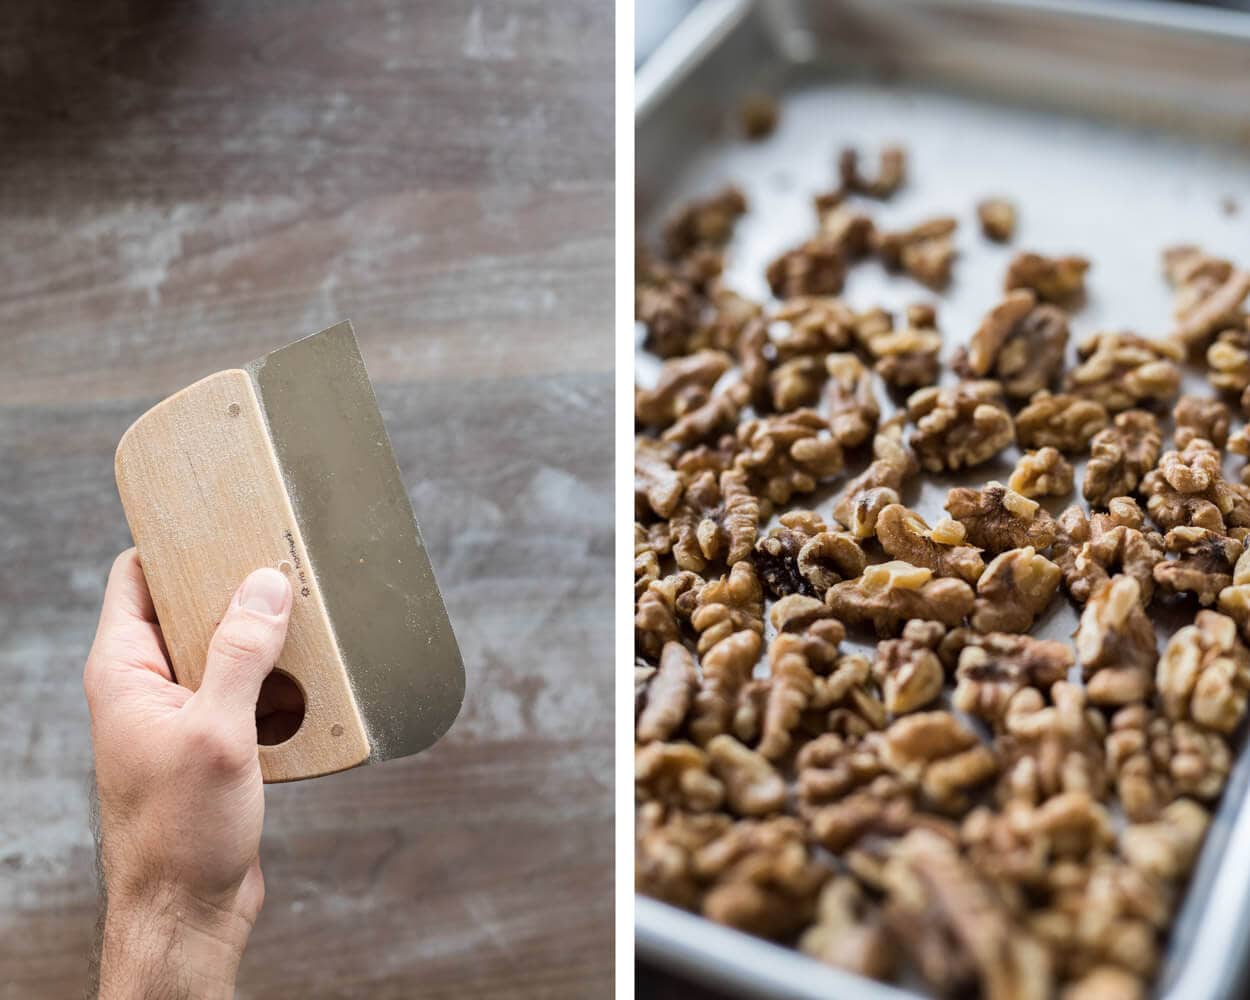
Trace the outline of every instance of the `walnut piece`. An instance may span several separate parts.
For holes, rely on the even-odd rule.
[[[759,726],[759,753],[769,760],[778,760],[788,752],[792,743],[792,736],[806,710],[828,708],[830,701],[825,675],[835,670],[838,646],[845,635],[845,628],[833,618],[827,606],[813,598],[792,595],[776,602],[769,616],[780,633],[770,642],[768,655],[770,672],[764,708]],[[840,699],[851,693],[841,689],[836,696]],[[744,729],[739,719],[735,728]]]
[[[661,651],[659,669],[650,679],[646,687],[646,702],[636,722],[636,739],[638,743],[663,742],[672,738],[684,722],[699,682],[698,672],[693,657],[680,642],[667,642]]]
[[[875,248],[886,267],[892,270],[902,270],[922,283],[934,289],[942,289],[948,284],[952,265],[956,252],[951,238],[958,224],[956,218],[943,216],[933,218],[902,231],[878,232],[875,237]]]
[[[1068,453],[1085,451],[1091,438],[1108,424],[1108,414],[1100,403],[1068,393],[1053,394],[1043,389],[1032,396],[1029,403],[1016,416],[1016,431],[1020,446],[1028,448],[1054,447]]]
[[[1057,589],[1062,575],[1060,568],[1030,546],[1002,552],[991,561],[976,584],[976,599],[970,621],[973,628],[983,632],[1026,632],[1037,617],[1047,608]]]
[[[1059,519],[1060,536],[1055,545],[1055,560],[1063,571],[1066,586],[1074,600],[1083,604],[1095,590],[1114,575],[1122,573],[1137,579],[1143,604],[1149,603],[1155,588],[1155,567],[1165,558],[1163,538],[1157,532],[1142,530],[1143,516],[1137,504],[1129,498],[1121,497],[1110,501],[1109,513],[1096,513],[1086,519],[1079,507],[1068,508]]]
[[[768,265],[765,275],[773,295],[781,300],[799,296],[817,296],[836,295],[842,290],[846,271],[846,258],[843,246],[837,238],[822,233],[783,253]]]
[[[937,329],[935,317],[913,307],[908,309],[907,325],[896,330],[891,316],[882,310],[872,310],[858,317],[855,327],[856,341],[874,360],[874,370],[889,385],[896,388],[912,388],[931,385],[936,382],[940,366],[941,335]]]
[[[669,809],[659,802],[647,801],[639,808],[636,821],[635,886],[639,892],[687,909],[698,909],[704,889],[693,871],[693,857],[696,851],[724,834],[732,824],[730,817],[722,813],[690,813]]]
[[[1014,425],[1010,414],[1003,403],[1000,388],[996,382],[982,380],[962,383],[950,388],[931,387],[914,392],[907,402],[908,417],[917,427],[909,442],[922,467],[932,472],[973,467],[989,460],[1014,442]]]
[[[902,147],[895,145],[884,145],[881,150],[877,177],[871,179],[863,177],[859,171],[859,160],[858,151],[851,147],[842,148],[838,160],[838,167],[842,190],[879,199],[889,199],[904,184],[906,169],[906,152]]]
[[[710,395],[711,388],[730,367],[731,359],[725,352],[713,350],[702,350],[681,358],[666,361],[662,367],[654,389],[635,388],[635,419],[640,424],[663,429],[689,411],[705,403]]]
[[[1087,259],[1077,256],[1048,257],[1032,252],[1022,252],[1016,254],[1010,262],[1004,284],[1005,290],[1030,289],[1044,302],[1064,303],[1083,294],[1085,289],[1085,275],[1090,265]]]
[[[906,715],[891,724],[885,732],[881,748],[881,759],[885,766],[919,791],[927,802],[939,811],[953,813],[966,807],[972,789],[993,777],[997,771],[997,762],[992,750],[980,742],[975,733],[965,727],[949,712],[939,710]]]
[[[1175,722],[1154,713],[1144,704],[1132,704],[1121,709],[1112,717],[1111,730],[1106,739],[1107,765],[1116,777],[1117,796],[1131,819],[1141,821],[1155,818],[1166,805],[1185,794],[1208,802],[1218,797],[1224,787],[1231,765],[1231,752],[1225,737],[1186,721]]]
[[[835,582],[860,576],[866,564],[865,556],[856,539],[848,533],[829,529],[818,515],[811,511],[795,510],[781,516],[779,526],[757,542],[753,558],[757,570],[768,591],[779,598],[789,594],[823,594]]]
[[[1222,590],[1232,585],[1234,568],[1243,551],[1243,543],[1237,539],[1198,527],[1178,527],[1169,531],[1164,540],[1166,551],[1179,554],[1179,559],[1158,561],[1153,568],[1154,579],[1161,588],[1171,593],[1193,593],[1201,604],[1209,606],[1215,604]]]
[[[972,588],[961,580],[946,578],[934,579],[931,570],[897,560],[867,567],[858,579],[835,584],[827,593],[825,599],[837,618],[845,624],[854,626],[872,624],[880,635],[894,634],[909,619],[936,620],[950,627],[957,626],[972,609],[974,598]]]
[[[875,533],[877,517],[884,507],[900,501],[899,492],[905,483],[917,474],[919,467],[915,457],[903,439],[903,418],[896,417],[882,424],[873,440],[873,460],[863,473],[851,481],[835,502],[833,513],[834,518],[857,538],[872,537]]]
[[[758,141],[770,135],[776,128],[780,115],[780,109],[777,101],[774,97],[764,94],[751,94],[740,100],[737,111],[739,124],[743,133],[749,140]]]
[[[1221,453],[1204,439],[1195,438],[1182,450],[1164,452],[1157,467],[1143,477],[1140,490],[1147,496],[1147,510],[1153,521],[1165,530],[1183,526],[1202,527],[1221,534],[1229,527],[1250,525],[1250,507],[1244,494],[1223,478]]]
[[[997,742],[1003,755],[1003,774],[998,793],[1001,800],[1020,799],[1034,805],[1064,793],[1079,793],[1099,798],[1106,792],[1106,779],[1102,751],[1106,727],[1102,714],[1088,705],[1089,696],[1087,690],[1059,679],[1050,688],[1050,705],[1039,689],[1024,687],[1010,699],[1002,720],[1005,736]]]
[[[706,581],[694,594],[694,601],[690,613],[690,621],[698,636],[697,650],[700,655],[707,653],[718,643],[743,630],[763,633],[763,592],[752,563],[744,561],[735,564],[725,576]]]
[[[654,516],[669,518],[676,509],[684,491],[684,484],[672,464],[675,456],[672,448],[648,437],[640,437],[635,439],[635,481],[635,516],[644,521]]]
[[[941,651],[944,658],[957,654],[956,685],[952,701],[957,709],[994,723],[1001,719],[1012,697],[1025,687],[1048,689],[1057,681],[1063,680],[1074,662],[1073,652],[1067,643],[1051,640],[1041,640],[1025,635],[994,632],[982,635],[960,628],[943,640]]]
[[[991,481],[983,489],[955,488],[949,491],[945,507],[951,518],[964,525],[967,542],[996,555],[1010,550],[1030,546],[1038,550],[1048,548],[1056,538],[1057,528],[1053,517],[1035,501],[1029,499],[995,481]]]
[[[1250,683],[1250,649],[1238,638],[1236,625],[1230,617],[1210,611],[1200,611],[1193,624],[1180,629],[1169,640],[1158,663],[1157,682],[1164,713],[1172,721],[1191,721],[1205,728],[1229,735],[1236,727],[1245,713]]]
[[[877,980],[888,980],[893,973],[895,962],[894,947],[879,917],[870,907],[864,894],[854,879],[846,876],[838,876],[827,882],[818,900],[816,920],[803,934],[799,941],[799,950],[829,965]]]
[[[731,185],[706,198],[692,200],[681,207],[666,223],[663,236],[665,252],[670,259],[677,259],[687,255],[697,248],[709,246],[722,246],[730,240],[736,220],[746,213],[748,207],[745,196],[740,189]]]
[[[1197,803],[1187,799],[1179,799],[1166,807],[1156,821],[1133,824],[1125,828],[1120,837],[1120,849],[1130,865],[1150,876],[1163,879],[1179,879],[1187,876],[1193,865],[1210,821],[1209,813]]]
[[[722,561],[730,567],[751,555],[760,516],[760,502],[748,487],[746,475],[731,469],[718,477],[711,471],[704,472],[687,485],[681,501],[670,520],[673,554],[680,569],[702,573],[710,564]]]
[[[1206,360],[1210,370],[1209,380],[1216,389],[1241,394],[1250,386],[1250,317],[1244,323],[1223,330],[1206,352]]]
[[[904,628],[901,638],[881,641],[878,645],[873,665],[873,675],[882,691],[882,699],[886,709],[895,716],[917,710],[936,699],[941,691],[944,679],[944,670],[934,649],[948,630],[942,623],[912,620]]]
[[[718,435],[734,426],[749,397],[749,392],[746,384],[738,383],[710,397],[702,404],[686,412],[662,433],[661,440],[682,449],[715,439]]]
[[[709,756],[697,747],[685,742],[673,743],[653,742],[635,749],[635,782],[636,796],[639,801],[654,801],[676,808],[699,813],[718,809],[724,798],[725,790],[723,784],[709,773]]]
[[[1176,448],[1183,449],[1196,438],[1208,440],[1218,448],[1223,448],[1228,442],[1231,419],[1231,412],[1228,406],[1220,400],[1189,395],[1182,395],[1173,409],[1173,415],[1176,426],[1174,441]]]
[[[1176,395],[1180,384],[1180,370],[1177,364],[1185,356],[1183,351],[1175,342],[1151,340],[1128,332],[1102,332],[1087,338],[1077,349],[1082,362],[1066,376],[1065,387],[1068,392],[1096,401],[1113,413],[1156,401],[1163,402]]]
[[[669,642],[680,642],[682,638],[681,622],[689,619],[697,594],[705,582],[696,574],[686,570],[651,582],[636,601],[635,620],[636,651],[649,660],[658,660],[664,645]]]
[[[1158,459],[1162,443],[1162,433],[1155,417],[1147,411],[1130,410],[1117,415],[1112,426],[1098,432],[1091,441],[1091,451],[1082,487],[1083,495],[1092,506],[1105,507],[1114,497],[1130,495]]]
[[[729,810],[740,816],[762,816],[779,811],[785,802],[786,791],[785,782],[765,757],[744,746],[730,735],[722,734],[710,740],[706,747],[711,770],[724,786]]]
[[[855,354],[849,353],[836,353],[827,355],[825,362],[829,379],[825,396],[825,409],[833,435],[844,448],[853,448],[863,443],[873,434],[881,413],[874,392],[871,374]]]
[[[998,380],[1007,397],[1026,398],[1047,388],[1062,370],[1069,331],[1065,314],[1055,306],[1037,303],[1035,295],[1026,288],[1011,292],[987,314],[973,335],[966,351],[958,355],[953,364],[957,373],[966,378],[992,377]]]
[[[790,413],[744,421],[737,427],[737,439],[741,449],[735,460],[736,466],[750,477],[754,493],[778,505],[787,503],[794,494],[812,492],[819,483],[841,472],[844,466],[842,449],[826,421],[812,410],[801,409]]]
[[[1016,209],[1014,203],[1003,197],[992,197],[980,201],[976,207],[978,219],[984,236],[991,241],[1002,243],[1009,242],[1014,234],[1016,223]]]
[[[1140,601],[1140,585],[1131,576],[1119,575],[1104,583],[1092,594],[1083,611],[1075,637],[1075,650],[1085,672],[1090,700],[1099,705],[1122,705],[1142,700],[1150,694],[1158,655],[1153,626]]]
[[[1074,470],[1058,449],[1048,446],[1035,451],[1025,452],[1018,461],[1008,482],[1008,488],[1027,498],[1050,496],[1066,496],[1072,492],[1074,481]]]
[[[1174,338],[1190,349],[1205,348],[1220,331],[1237,325],[1242,320],[1241,307],[1250,292],[1250,272],[1234,268],[1230,261],[1208,255],[1193,245],[1168,248],[1164,253],[1165,272],[1176,290]]]
[[[934,575],[955,577],[974,584],[981,576],[985,567],[978,549],[962,544],[965,529],[959,523],[948,520],[931,529],[920,515],[899,504],[889,504],[878,513],[876,521],[876,535],[882,547],[889,556],[933,571]]]
[[[735,633],[718,643],[701,657],[701,686],[695,697],[689,724],[689,732],[697,744],[705,745],[714,737],[730,730],[739,697],[761,652],[762,640],[759,633],[748,628]]]

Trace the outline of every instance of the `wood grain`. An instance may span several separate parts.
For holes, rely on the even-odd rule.
[[[48,1],[0,5],[0,551],[0,998],[65,998],[81,991],[96,908],[88,804],[91,751],[80,679],[110,561],[130,540],[112,482],[112,452],[127,425],[168,393],[350,315],[466,661],[465,709],[447,737],[427,753],[292,786],[269,786],[262,856],[268,898],[240,973],[241,998],[581,997],[610,995],[612,970],[611,531],[612,5],[538,0],[182,3],[159,0]]]

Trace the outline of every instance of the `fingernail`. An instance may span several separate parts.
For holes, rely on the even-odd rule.
[[[243,608],[273,615],[280,614],[285,608],[289,591],[288,581],[280,572],[271,568],[264,568],[254,572],[246,579],[241,590],[239,604]]]

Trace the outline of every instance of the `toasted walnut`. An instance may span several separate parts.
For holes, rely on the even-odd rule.
[[[1158,459],[1162,443],[1162,434],[1155,416],[1143,410],[1130,410],[1117,415],[1112,426],[1098,432],[1092,439],[1090,456],[1082,486],[1083,494],[1091,506],[1106,506],[1113,498],[1131,494]]]
[[[729,735],[721,734],[709,741],[706,748],[711,769],[724,786],[729,810],[740,816],[762,816],[779,811],[784,804],[786,792],[785,783],[767,759],[746,747]]]
[[[1128,332],[1103,332],[1087,338],[1077,349],[1083,362],[1067,375],[1065,388],[1070,392],[1098,402],[1113,413],[1154,401],[1167,401],[1177,394],[1180,383],[1180,370],[1177,365],[1185,353],[1175,342],[1150,340]]]
[[[1117,796],[1130,820],[1143,821],[1157,817],[1162,809],[1179,795],[1189,795],[1208,802],[1217,798],[1224,787],[1231,764],[1231,752],[1224,737],[1218,733],[1204,730],[1189,722],[1173,722],[1164,717],[1155,715],[1144,704],[1134,704],[1121,709],[1111,719],[1111,730],[1106,740],[1107,765],[1116,777]]]
[[[868,439],[875,429],[880,415],[880,410],[873,389],[871,374],[855,355],[850,353],[829,354],[825,362],[829,379],[825,397],[825,407],[833,435],[844,448],[856,447]]]
[[[848,306],[837,298],[796,296],[783,301],[772,314],[772,320],[787,327],[789,332],[782,342],[805,346],[806,350],[795,353],[823,353],[846,350],[854,340],[855,316]]]
[[[826,732],[807,743],[800,749],[795,762],[798,775],[798,794],[801,814],[811,816],[820,807],[843,800],[854,791],[866,788],[888,771],[880,758],[880,738]]]
[[[1072,467],[1056,448],[1045,447],[1037,451],[1025,452],[1018,461],[1008,483],[1010,489],[1027,498],[1047,496],[1065,496],[1071,493],[1074,485],[1074,473]]]
[[[679,259],[699,247],[724,245],[732,237],[735,221],[747,211],[747,201],[741,190],[733,186],[728,186],[710,197],[693,200],[681,207],[664,226],[664,249],[669,259]]]
[[[1221,331],[1238,323],[1242,319],[1241,306],[1250,293],[1250,272],[1235,269],[1229,261],[1211,256],[1192,246],[1170,247],[1164,254],[1165,271],[1176,290],[1175,329],[1172,336],[1189,348],[1203,348]]]
[[[963,525],[968,543],[995,554],[1029,546],[1039,550],[1047,548],[1055,540],[1057,529],[1053,517],[1035,501],[1026,498],[997,482],[991,481],[982,489],[956,488],[949,491],[945,507],[951,518]]]
[[[1128,971],[1113,965],[1101,965],[1095,967],[1075,981],[1066,986],[1061,994],[1061,1000],[1146,1000],[1146,987],[1142,980]]]
[[[808,722],[813,723],[809,728],[817,732],[861,736],[885,726],[887,713],[871,680],[871,666],[867,656],[856,653],[839,656],[832,672],[827,676],[817,677],[815,693],[811,702]]]
[[[738,383],[712,396],[704,403],[685,413],[661,434],[662,441],[682,449],[713,440],[723,432],[733,428],[749,397],[749,390],[745,384]]]
[[[695,573],[684,571],[651,582],[637,600],[635,615],[635,638],[637,651],[649,660],[658,660],[664,645],[669,642],[680,642],[682,637],[681,622],[689,619],[695,598],[704,581]]]
[[[1096,513],[1086,520],[1079,507],[1070,508],[1059,519],[1061,538],[1055,542],[1056,561],[1063,571],[1066,585],[1074,600],[1084,603],[1094,591],[1113,575],[1123,573],[1138,581],[1142,603],[1148,604],[1154,592],[1156,567],[1164,558],[1164,540],[1157,532],[1141,530],[1143,514],[1132,499],[1122,497],[1110,500],[1110,513]]]
[[[835,584],[825,596],[837,619],[848,625],[872,624],[880,635],[895,634],[908,619],[938,620],[949,627],[957,626],[971,610],[974,600],[972,588],[961,580],[946,578],[934,579],[931,571],[898,560],[867,567],[858,579]]]
[[[646,690],[646,703],[637,720],[635,737],[639,743],[670,740],[683,723],[698,685],[698,672],[690,652],[679,642],[669,642],[663,647],[658,671],[649,680]]]
[[[1038,305],[1034,294],[1025,288],[1008,293],[1004,300],[989,312],[973,335],[968,348],[956,356],[952,366],[964,378],[992,377],[998,380],[1005,394],[1014,398],[1024,398],[1046,389],[1062,369],[1069,331],[1066,317],[1062,311],[1052,305]]]
[[[641,893],[687,909],[697,909],[704,891],[693,870],[693,857],[696,851],[724,834],[732,824],[731,818],[723,813],[687,813],[669,809],[658,802],[647,802],[638,810],[636,828],[635,887]]]
[[[843,247],[837,238],[822,233],[785,252],[770,263],[766,270],[766,278],[773,295],[781,299],[803,296],[837,295],[843,287],[846,270],[846,259]]]
[[[776,603],[769,616],[780,632],[769,645],[770,676],[760,726],[759,753],[769,760],[779,760],[792,746],[792,734],[799,724],[805,711],[825,701],[823,676],[835,667],[838,646],[845,634],[843,626],[831,618],[829,608],[813,598],[791,595]]]
[[[876,525],[877,538],[888,555],[911,564],[929,569],[937,576],[956,577],[974,584],[985,568],[978,549],[962,544],[964,530],[962,525],[948,520],[931,529],[920,515],[899,504],[890,504],[882,509],[877,516]]]
[[[1120,838],[1120,848],[1127,861],[1135,868],[1153,877],[1167,879],[1179,879],[1187,876],[1195,860],[1210,821],[1209,813],[1197,803],[1187,799],[1179,799],[1165,808],[1159,818],[1152,822],[1132,824],[1124,829]]]
[[[1053,395],[1044,390],[1033,394],[1028,405],[1016,415],[1017,438],[1022,447],[1031,448],[1054,447],[1064,452],[1080,452],[1086,449],[1092,437],[1107,426],[1108,418],[1106,410],[1100,403],[1067,393]]]
[[[1085,275],[1090,265],[1087,259],[1077,256],[1047,257],[1033,252],[1022,252],[1015,255],[1009,265],[1004,284],[1005,290],[1022,289],[1031,289],[1041,301],[1063,303],[1083,294],[1085,289]]]
[[[788,938],[813,921],[818,894],[830,872],[813,860],[804,839],[802,824],[794,817],[777,817],[762,821],[746,820],[736,823],[723,836],[699,849],[694,858],[695,873],[711,885],[701,905],[704,917],[761,937],[780,940]]]
[[[977,634],[965,629],[953,631],[942,644],[941,652],[944,657],[957,656],[956,685],[952,703],[959,710],[994,723],[1000,720],[1013,696],[1025,687],[1044,689],[1065,678],[1074,661],[1073,653],[1067,644],[1059,641],[1035,639],[1026,635],[1002,633]]]
[[[881,759],[889,769],[918,790],[929,804],[942,812],[957,812],[967,806],[969,791],[993,777],[998,768],[993,751],[979,741],[975,733],[961,725],[955,717],[946,711],[931,711],[906,715],[896,721],[885,731],[881,751]]]
[[[1157,467],[1146,474],[1141,481],[1141,490],[1147,497],[1147,511],[1156,524],[1165,530],[1183,526],[1197,526],[1221,533],[1233,526],[1243,526],[1250,522],[1250,509],[1243,495],[1224,479],[1220,453],[1208,442],[1201,438],[1192,440],[1183,451],[1170,451],[1163,454]]]
[[[816,921],[803,934],[799,941],[799,950],[829,965],[875,979],[886,980],[892,975],[895,963],[894,948],[879,918],[870,907],[862,891],[853,878],[840,875],[827,882],[818,900]]]
[[[1084,668],[1090,700],[1099,705],[1122,705],[1144,699],[1151,691],[1154,671],[1158,656],[1153,626],[1140,601],[1140,586],[1131,576],[1119,575],[1101,585],[1091,596],[1082,614],[1075,638],[1076,653]]]
[[[701,658],[702,684],[696,694],[689,724],[689,732],[697,744],[705,745],[714,737],[730,730],[740,694],[751,675],[752,670],[760,655],[762,640],[758,632],[747,629],[735,633],[718,643]]]
[[[737,468],[747,473],[757,493],[777,504],[786,504],[794,494],[812,492],[819,483],[839,473],[844,466],[842,449],[825,420],[813,411],[804,409],[769,417],[744,421],[737,428],[737,439],[742,449],[736,459]]]
[[[1243,637],[1250,642],[1250,551],[1244,551],[1234,567],[1231,585],[1225,588],[1218,596],[1218,608],[1237,623]]]
[[[746,476],[734,469],[717,476],[711,471],[704,472],[687,485],[682,500],[670,519],[673,554],[680,569],[702,572],[711,564],[722,560],[730,567],[749,556],[753,547],[760,514],[760,501],[749,489]]]
[[[673,468],[674,452],[672,448],[650,438],[640,437],[635,439],[635,516],[642,520],[648,520],[653,516],[668,518],[676,510],[684,491],[684,485],[677,471]]]
[[[1155,580],[1164,590],[1175,593],[1193,593],[1202,605],[1214,605],[1222,590],[1232,585],[1234,568],[1243,551],[1243,544],[1236,539],[1199,527],[1178,527],[1168,532],[1165,539],[1166,551],[1179,554],[1177,559],[1160,561],[1152,568]]]
[[[866,564],[864,553],[853,536],[844,532],[829,530],[814,511],[790,511],[780,517],[781,524],[756,544],[754,562],[762,580],[773,595],[779,597],[789,594],[823,594],[835,582],[860,576]]]
[[[906,153],[902,147],[895,145],[885,145],[881,151],[877,178],[865,178],[860,174],[858,152],[850,146],[841,150],[838,161],[839,174],[842,188],[846,191],[881,199],[888,199],[901,187],[905,179]]]
[[[1031,627],[1036,617],[1047,608],[1057,589],[1062,575],[1059,567],[1041,555],[1031,546],[1005,551],[992,560],[976,583],[976,599],[970,621],[973,628],[983,632],[1025,632]]]
[[[701,275],[689,273],[686,267],[674,267],[655,260],[641,251],[636,257],[635,317],[645,328],[645,347],[662,357],[671,357],[689,353],[708,304],[706,283]],[[714,265],[710,270],[719,271]]]
[[[726,576],[708,581],[695,594],[689,621],[699,635],[697,649],[700,655],[707,653],[718,643],[743,630],[763,633],[763,592],[753,565],[748,560],[735,564]]]
[[[857,259],[863,257],[871,248],[875,228],[871,218],[866,214],[848,205],[843,204],[827,209],[818,208],[821,224],[821,235],[840,247],[846,259]]]
[[[687,412],[705,403],[710,395],[711,388],[730,366],[732,360],[723,351],[703,350],[684,357],[670,360],[663,364],[654,389],[635,388],[635,419],[639,424],[662,428],[668,426]]]
[[[1014,442],[1014,428],[1011,416],[1003,404],[998,384],[991,381],[975,381],[948,388],[933,387],[919,390],[907,400],[908,417],[917,425],[910,442],[922,467],[931,472],[960,469],[984,463]]]
[[[746,97],[739,103],[737,111],[740,126],[745,136],[750,140],[757,141],[766,137],[774,131],[781,115],[777,99],[767,94],[753,94]]]
[[[1231,412],[1228,406],[1219,400],[1183,394],[1172,411],[1176,426],[1174,437],[1175,446],[1181,450],[1196,438],[1206,439],[1220,449],[1228,443],[1231,418]]]
[[[670,547],[667,525],[661,524],[648,527],[635,521],[634,526],[634,579],[635,601],[645,591],[648,586],[660,576],[660,556],[666,553]]]
[[[988,1000],[1042,1000],[1053,993],[1053,977],[1045,945],[1014,920],[996,892],[959,853],[955,846],[928,830],[915,830],[901,839],[887,861],[883,876],[887,889],[885,919],[893,935],[934,992],[947,996],[976,994]]]
[[[1235,729],[1245,712],[1250,684],[1250,651],[1237,636],[1236,626],[1231,618],[1211,611],[1200,611],[1193,624],[1180,629],[1170,639],[1158,663],[1157,682],[1164,714],[1173,721],[1190,720],[1203,727],[1227,734]]]
[[[702,320],[689,339],[687,351],[694,351],[711,349],[731,354],[735,352],[748,327],[761,321],[762,308],[758,303],[739,294],[718,281],[706,289],[709,312],[703,315]]]
[[[860,318],[856,328],[857,340],[874,360],[874,370],[888,384],[896,388],[912,388],[932,385],[936,382],[940,367],[941,336],[930,318],[916,316],[909,311],[908,325],[896,330],[889,315],[880,311],[874,311]],[[926,325],[920,324],[919,319],[926,319]]]
[[[726,793],[723,784],[709,773],[709,758],[703,751],[687,742],[672,743],[654,742],[635,748],[635,782],[636,796],[639,801],[655,801],[675,808],[698,812],[712,811],[720,807]]]
[[[825,382],[827,373],[821,358],[808,355],[799,355],[783,362],[770,373],[768,382],[772,409],[778,412],[785,412],[813,404],[819,399],[821,389]]]
[[[995,242],[1009,242],[1013,237],[1016,224],[1016,209],[1014,204],[1006,198],[997,197],[981,200],[977,206],[977,213],[982,232],[986,238]]]
[[[1230,392],[1243,393],[1250,385],[1250,319],[1240,325],[1235,325],[1221,332],[1207,351],[1206,358],[1210,371],[1209,379],[1216,389]]]
[[[1004,734],[998,742],[1003,758],[1003,776],[998,789],[1003,801],[1016,798],[1037,804],[1062,793],[1079,792],[1099,798],[1106,792],[1106,780],[1102,751],[1106,727],[1101,714],[1087,705],[1087,692],[1078,686],[1059,679],[1050,688],[1051,704],[1047,705],[1042,691],[1026,686],[1011,697],[1002,720]]]
[[[890,504],[900,502],[899,490],[920,470],[917,461],[903,439],[903,419],[901,415],[882,424],[873,440],[874,459],[862,474],[851,481],[835,502],[833,513],[834,518],[858,539],[874,536],[879,512]]]
[[[942,689],[944,674],[942,665],[934,649],[948,630],[942,623],[913,620],[905,626],[901,638],[883,641],[878,644],[873,665],[873,675],[881,690],[885,707],[891,714],[898,715],[919,709],[936,699]]]
[[[935,217],[906,230],[876,233],[876,249],[886,267],[892,270],[902,270],[924,284],[936,289],[944,288],[949,281],[951,268],[956,252],[951,238],[958,224],[954,217]]]

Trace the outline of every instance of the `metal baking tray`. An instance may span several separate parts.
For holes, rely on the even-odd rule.
[[[931,301],[938,307],[944,361],[1000,296],[1002,273],[1014,249],[1081,253],[1092,260],[1087,301],[1072,317],[1072,347],[1091,332],[1112,327],[1161,336],[1168,331],[1172,295],[1161,275],[1160,250],[1173,243],[1194,242],[1213,252],[1250,263],[1250,15],[1164,3],[1043,0],[810,0],[703,0],[639,69],[636,78],[636,204],[639,233],[654,239],[662,219],[678,204],[732,182],[744,188],[751,205],[729,249],[726,280],[744,294],[766,301],[763,264],[815,230],[811,194],[836,186],[835,153],[846,144],[861,148],[871,166],[878,147],[895,140],[908,147],[908,184],[899,196],[870,208],[879,225],[904,226],[941,213],[960,218],[954,281],[943,296],[869,265],[851,269],[843,296],[857,307]],[[1250,942],[1250,758],[1239,733],[1237,758],[1167,944],[1156,994],[1177,1000],[1242,996]],[[918,996],[832,969],[797,953],[638,895],[635,924],[638,956],[743,994],[872,1000]],[[972,206],[991,193],[1012,197],[1021,214],[1011,247],[989,245],[978,233]],[[734,123],[738,101],[752,93],[770,93],[782,101],[779,129],[762,143],[744,142]],[[1067,600],[1057,600],[1033,634],[1067,638],[1077,622]],[[904,499],[933,522],[950,479]],[[969,483],[1007,478],[1016,452],[974,471]],[[659,362],[639,351],[635,375],[646,384]],[[803,503],[823,509],[841,484]],[[1185,388],[1204,391],[1200,374],[1188,371]],[[1163,638],[1177,626],[1165,613],[1157,623]],[[1071,500],[1046,504],[1056,513]]]

